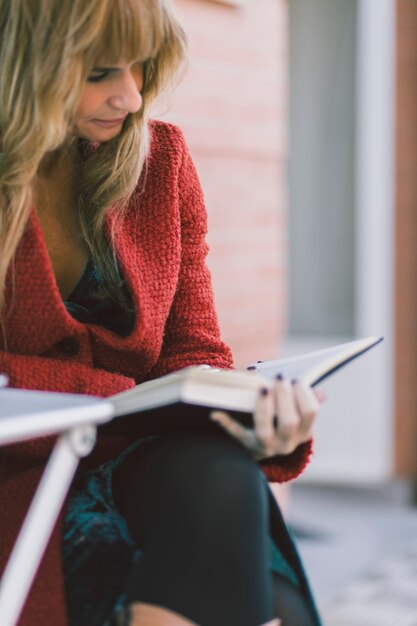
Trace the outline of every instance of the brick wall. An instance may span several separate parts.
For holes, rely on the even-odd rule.
[[[416,0],[397,0],[397,152],[396,233],[396,394],[396,466],[398,475],[413,476],[417,485],[417,4]]]
[[[217,306],[224,337],[233,348],[237,366],[262,358],[273,358],[277,353],[279,337],[285,324],[286,291],[285,191],[286,113],[287,16],[285,0],[253,0],[241,9],[205,0],[175,0],[189,37],[189,65],[187,73],[174,95],[169,111],[159,116],[179,124],[184,131],[199,173],[205,194],[209,218],[209,265],[212,271]]]

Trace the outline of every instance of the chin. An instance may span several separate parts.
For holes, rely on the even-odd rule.
[[[93,142],[104,142],[112,140],[120,134],[122,129],[118,127],[105,129],[103,128],[99,129],[83,128],[80,127],[75,129],[74,135],[75,135],[82,139]]]

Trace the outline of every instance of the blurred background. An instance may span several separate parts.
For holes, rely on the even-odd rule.
[[[417,0],[174,0],[189,37],[189,66],[168,108],[162,105],[156,115],[182,126],[204,188],[209,218],[209,261],[224,339],[232,346],[238,368],[254,361],[321,348],[366,335],[384,335],[384,343],[323,386],[328,398],[317,423],[314,459],[303,476],[278,494],[301,547],[327,626],[417,626],[417,314]]]

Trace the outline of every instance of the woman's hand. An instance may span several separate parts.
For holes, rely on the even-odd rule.
[[[311,439],[313,425],[321,404],[325,398],[323,392],[314,390],[309,386],[297,381],[290,382],[279,376],[272,389],[262,388],[258,396],[254,413],[254,428],[246,428],[223,411],[213,411],[210,417],[243,445],[251,451],[255,459],[259,460],[277,455],[289,455],[301,444]]]

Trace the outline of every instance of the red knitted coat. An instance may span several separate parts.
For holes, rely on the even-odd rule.
[[[205,242],[206,217],[201,189],[181,132],[175,126],[153,121],[151,149],[148,166],[129,205],[125,220],[115,236],[118,261],[135,306],[136,322],[131,335],[122,337],[105,328],[76,321],[66,310],[58,289],[36,212],[32,211],[26,230],[17,250],[14,272],[10,272],[6,294],[7,315],[6,320],[7,344],[0,345],[0,371],[9,375],[11,387],[90,394],[106,397],[126,389],[145,379],[156,377],[191,364],[208,363],[223,369],[233,366],[230,351],[220,338],[213,300],[209,274],[205,264],[207,249]],[[2,571],[53,442],[48,438],[0,449],[0,571]],[[19,623],[23,626],[63,626],[67,623],[61,569],[61,514]],[[305,467],[310,451],[310,444],[304,444],[288,457],[275,457],[262,465],[269,479],[283,481],[294,477]],[[99,463],[122,450],[128,441],[101,435],[90,463]],[[111,215],[106,228],[111,229]]]

